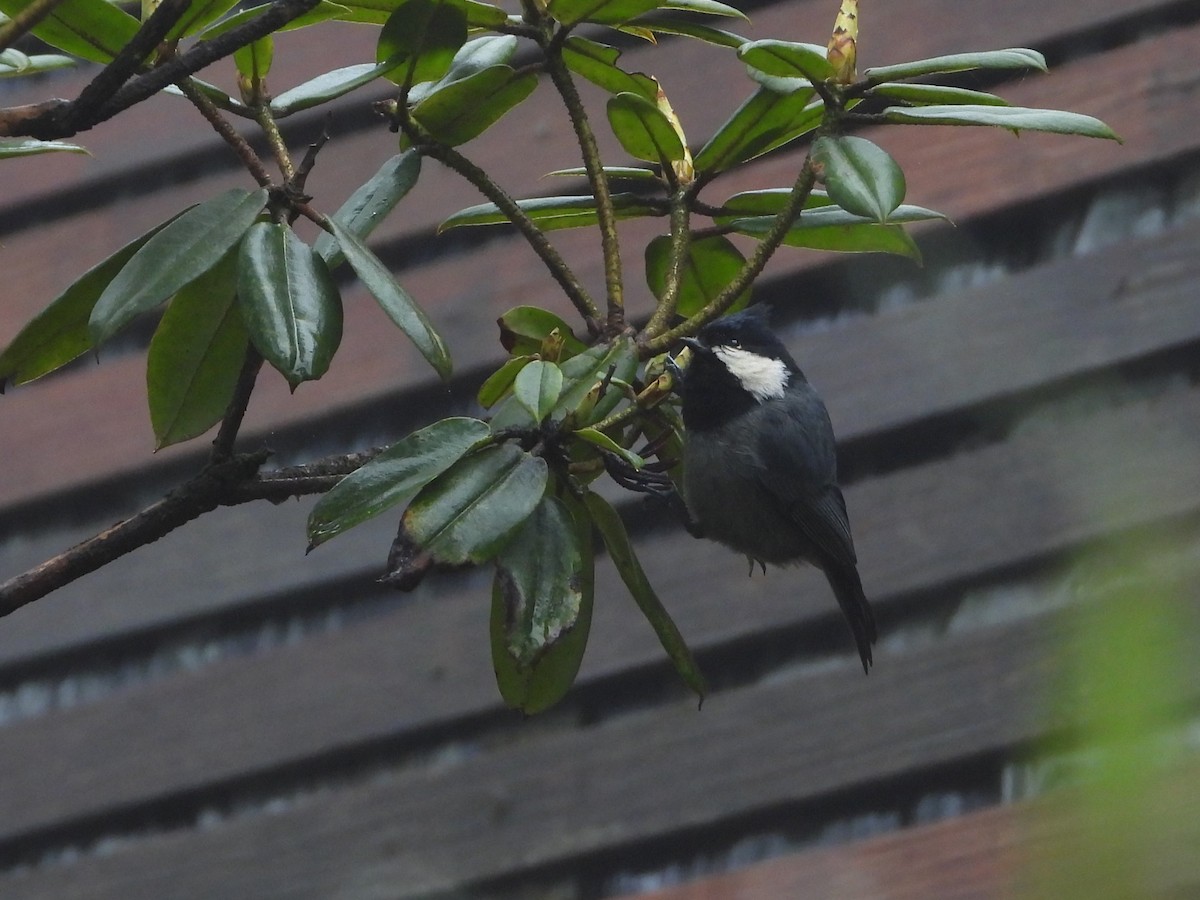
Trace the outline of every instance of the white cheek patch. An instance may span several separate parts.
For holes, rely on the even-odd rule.
[[[766,357],[741,349],[723,346],[717,346],[712,349],[714,354],[739,381],[743,387],[759,401],[782,398],[789,381],[789,373],[785,364],[782,360]]]

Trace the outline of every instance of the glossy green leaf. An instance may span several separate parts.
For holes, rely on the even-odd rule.
[[[588,396],[592,389],[610,377],[622,381],[629,382],[635,377],[638,365],[636,351],[631,341],[621,338],[610,344],[601,344],[590,348],[584,352],[565,361],[560,366],[564,376],[563,390],[556,407],[554,417],[564,416],[578,409]],[[599,421],[611,412],[624,396],[621,390],[611,386],[576,424],[583,427]]]
[[[502,550],[515,531],[535,509],[542,497],[548,477],[546,461],[509,444],[486,447],[459,460],[424,488],[410,504],[401,521],[401,531],[405,538],[435,562],[452,565],[484,562]]]
[[[347,0],[343,5],[348,10],[337,17],[344,21],[381,25],[385,24],[390,15],[407,0]],[[491,4],[470,0],[466,0],[464,5],[468,27],[473,28],[493,28],[508,22],[508,14],[503,10]]]
[[[509,310],[496,320],[500,330],[500,343],[511,356],[535,355],[540,351],[544,342],[555,330],[563,339],[563,358],[574,356],[585,351],[587,347],[574,336],[569,325],[557,315],[540,307],[520,306]]]
[[[868,68],[864,77],[873,82],[880,82],[900,80],[931,74],[956,72],[974,69],[1001,69],[1030,68],[1046,72],[1046,63],[1042,54],[1034,50],[1016,48],[1002,50],[961,53],[930,58],[888,66]]]
[[[703,700],[707,690],[704,679],[683,637],[645,575],[622,522],[616,511],[597,494],[589,492],[584,500],[595,527],[599,531],[620,576],[644,615],[650,623],[678,673],[687,685]]]
[[[801,78],[813,81],[823,81],[833,77],[833,68],[826,58],[826,48],[815,44],[799,43],[776,40],[760,40],[746,43],[738,49],[738,57],[748,65],[768,75],[789,78]]]
[[[63,68],[72,67],[77,63],[72,57],[56,54],[39,54],[27,55],[11,48],[0,52],[0,78],[5,78],[35,75]]]
[[[810,90],[782,94],[760,87],[719,129],[694,157],[693,162],[696,171],[711,176],[759,156],[815,129],[823,119],[824,107],[820,100],[813,101],[814,92]]]
[[[655,80],[641,73],[627,73],[616,65],[621,53],[619,49],[575,35],[564,43],[562,52],[564,63],[574,72],[612,94],[635,93],[653,102],[658,95],[658,85]]]
[[[363,239],[367,238],[404,196],[416,185],[421,169],[421,155],[415,151],[407,151],[393,157],[383,164],[376,174],[357,189],[332,217],[352,233]],[[330,233],[323,231],[312,246],[332,270],[345,260],[341,250]]]
[[[911,237],[899,224],[882,225],[868,219],[856,217],[836,207],[808,211],[785,233],[784,244],[795,247],[842,252],[883,252],[907,257],[919,263],[921,259],[920,251]],[[737,232],[756,238],[762,238],[773,225],[773,217],[734,219],[732,224]],[[935,218],[939,215],[931,212],[921,218]]]
[[[245,324],[255,346],[267,361],[285,377],[293,389],[303,381],[320,378],[327,370],[341,340],[343,319],[339,294],[324,261],[287,226],[263,222],[252,226],[241,243],[238,292]]]
[[[593,428],[588,427],[574,431],[574,436],[583,441],[607,451],[621,458],[637,469],[641,469],[645,464],[644,458],[619,444],[606,434]]]
[[[688,318],[698,312],[718,295],[736,276],[745,265],[745,258],[729,239],[720,234],[690,241],[683,263],[677,297],[677,314]],[[655,237],[647,246],[645,256],[647,283],[654,295],[660,300],[664,297],[670,262],[670,236]],[[750,292],[748,287],[736,300],[729,311],[736,311],[749,304]]]
[[[94,306],[105,289],[141,247],[173,220],[169,220],[135,239],[107,258],[89,269],[24,327],[0,356],[0,394],[7,383],[18,385],[32,381],[74,360],[92,347],[89,329],[89,321]]]
[[[535,421],[542,422],[554,408],[562,392],[564,378],[562,370],[554,363],[542,360],[537,360],[522,368],[515,378],[513,385],[513,394],[517,401],[528,410]]]
[[[659,176],[654,170],[646,168],[622,166],[603,166],[602,169],[609,181],[617,180],[648,181],[659,181]],[[548,173],[546,177],[574,177],[579,178],[586,177],[586,169],[582,166],[555,170]]]
[[[313,8],[282,25],[275,31],[279,32],[295,30],[335,18],[340,18],[349,11],[347,6],[325,0],[321,0]],[[241,11],[206,27],[197,37],[201,40],[210,40],[216,37],[259,17],[270,8],[270,4],[261,4]]]
[[[254,83],[264,81],[273,63],[274,41],[270,34],[237,49],[234,54],[234,61],[239,73],[247,82]]]
[[[399,84],[409,85],[440,79],[449,69],[455,54],[467,39],[467,19],[464,0],[404,0],[387,19],[379,36],[376,55],[378,63],[388,62],[398,66],[388,77]]]
[[[241,239],[265,205],[268,192],[261,190],[251,193],[235,188],[191,208],[153,236],[130,260],[99,297],[92,312],[89,327],[93,346],[98,346],[138,316],[163,302],[184,286],[213,266]]]
[[[443,379],[450,377],[452,365],[447,347],[423,310],[395,280],[387,268],[351,230],[334,219],[330,223],[339,246],[345,258],[391,320],[404,332]]]
[[[614,25],[622,23],[662,5],[660,0],[550,0],[547,9],[549,15],[563,24],[570,26],[584,21],[602,24]]]
[[[480,388],[477,397],[479,404],[486,409],[490,409],[503,397],[510,391],[517,375],[522,369],[537,357],[528,355],[516,357],[508,360],[497,370],[488,377]]]
[[[566,694],[578,673],[590,629],[594,594],[594,564],[590,524],[584,511],[572,514],[572,503],[545,496],[497,558],[493,585],[490,630],[493,665],[504,703],[529,715],[548,709]]]
[[[168,33],[167,40],[177,40],[182,37],[196,33],[218,19],[236,5],[237,0],[193,0],[186,12],[176,23]]]
[[[423,488],[489,436],[490,431],[486,423],[474,418],[456,417],[439,421],[400,440],[339,482],[317,502],[309,516],[307,525],[308,551],[396,505],[409,502]]]
[[[791,188],[770,188],[735,193],[722,204],[722,213],[713,216],[714,221],[720,224],[727,224],[735,218],[754,216],[771,216],[776,214],[784,207],[791,192]],[[833,204],[827,193],[818,189],[813,189],[809,194],[804,205],[805,210],[827,207]]]
[[[1018,131],[1023,130],[1121,140],[1108,125],[1094,117],[1065,111],[1016,107],[949,105],[951,106],[889,107],[880,114],[889,121],[910,124],[992,126]]]
[[[607,109],[610,126],[626,152],[637,158],[667,166],[672,162],[684,159],[685,151],[682,139],[664,112],[653,102],[638,94],[623,92],[609,99]]]
[[[848,212],[882,223],[886,222],[890,213],[903,202],[906,189],[905,178],[900,168],[886,151],[870,141],[856,136],[822,136],[814,145],[811,158],[820,169],[825,187],[831,199]]]
[[[90,155],[88,150],[83,146],[63,141],[44,141],[27,138],[2,138],[0,142],[0,159],[21,157],[54,152],[66,152],[81,153]]]
[[[391,68],[388,63],[374,64],[360,64],[333,70],[286,91],[272,99],[270,107],[275,117],[284,117],[293,113],[319,105],[346,94],[383,76]]]
[[[93,62],[109,63],[138,31],[140,24],[137,19],[105,0],[62,0],[30,31],[46,43],[65,52]],[[0,11],[12,18],[32,4],[33,0],[0,0]]]
[[[440,80],[416,85],[410,90],[408,98],[411,107],[453,82],[460,81],[493,66],[505,64],[515,55],[519,45],[518,39],[513,35],[487,35],[468,41],[457,51],[447,72]]]
[[[531,71],[517,72],[506,64],[489,67],[465,78],[449,83],[425,97],[411,111],[412,117],[436,139],[450,146],[456,146],[467,142],[481,134],[510,110],[530,95],[537,86],[537,75]]]
[[[221,420],[233,396],[249,343],[236,298],[238,252],[232,249],[215,266],[180,290],[168,306],[150,343],[147,356],[147,392],[151,422],[157,449],[198,436]]]
[[[597,203],[592,195],[543,197],[517,201],[518,204],[543,231],[589,226],[598,223]],[[510,219],[493,203],[484,203],[459,211],[448,218],[439,225],[439,233],[456,227],[510,224]],[[610,194],[616,220],[621,220],[662,214],[660,209],[647,203],[643,195],[631,193]]]
[[[749,192],[732,196],[722,207],[722,212],[714,217],[714,221],[722,225],[736,223],[740,226],[758,227],[757,234],[762,235],[769,227],[766,222],[759,222],[752,226],[748,225],[751,219],[767,219],[777,214],[783,207],[789,192],[786,188],[774,190]],[[819,228],[834,225],[857,225],[871,223],[871,219],[854,215],[832,204],[827,195],[815,192],[806,204],[801,217],[794,223],[797,228]],[[921,207],[902,203],[889,217],[889,222],[895,224],[947,218],[943,214]]]
[[[743,19],[749,22],[749,17],[739,9],[716,0],[667,0],[660,5],[662,9],[673,10],[708,15]]]
[[[690,37],[714,45],[736,49],[749,40],[743,36],[696,21],[693,17],[669,10],[659,9],[638,17],[628,22],[626,26],[621,26],[621,31],[633,26],[648,31],[652,34],[659,33]]]
[[[973,105],[1006,106],[1011,105],[1006,100],[992,93],[948,86],[889,82],[875,86],[869,91],[869,95],[883,97],[892,101],[901,101],[916,105],[955,105],[964,104]]]

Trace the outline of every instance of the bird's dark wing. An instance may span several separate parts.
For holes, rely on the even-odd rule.
[[[818,552],[820,559],[815,561],[854,566],[857,561],[844,500],[836,482],[836,447],[828,415],[819,398],[805,385],[806,390],[781,402],[763,404],[760,409],[763,420],[759,429],[760,482],[782,512],[802,530]]]

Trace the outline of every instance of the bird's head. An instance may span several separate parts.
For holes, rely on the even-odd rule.
[[[747,398],[759,402],[782,397],[792,379],[803,376],[786,348],[770,328],[768,321],[769,309],[764,306],[758,306],[714,321],[703,327],[695,337],[681,339],[694,353],[684,378],[684,398],[691,394],[706,403],[720,402],[734,406],[744,405]]]

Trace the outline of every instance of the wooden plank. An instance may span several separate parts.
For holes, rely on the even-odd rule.
[[[1132,166],[1151,164],[1200,146],[1200,120],[1186,113],[1191,103],[1186,91],[1163,92],[1158,88],[1155,59],[1170,58],[1200,63],[1187,49],[1200,40],[1200,27],[1175,31],[1133,47],[1064,67],[1050,78],[1032,79],[1011,92],[1016,102],[1060,104],[1108,115],[1128,140],[1124,148],[1105,143],[1026,134],[1018,143],[985,129],[917,129],[897,131],[888,148],[913,163],[910,179],[910,198],[939,207],[961,219],[1072,187]],[[108,477],[142,463],[148,439],[140,394],[141,361],[123,358],[97,372],[75,372],[3,398],[9,427],[0,439],[0,453],[17,467],[6,480],[7,503],[24,503],[51,491],[73,490],[82,482]],[[442,261],[400,276],[417,297],[430,298],[434,321],[451,323],[448,339],[461,358],[476,359],[472,349],[492,346],[492,313],[516,302],[546,302],[559,307],[563,302],[525,249],[501,240],[479,254]],[[351,304],[343,361],[326,378],[289,400],[277,381],[273,393],[252,405],[252,422],[261,432],[291,426],[331,404],[365,403],[385,395],[396,382],[418,369],[423,382],[428,375],[368,304]],[[75,459],[24,453],[11,442],[83,450],[71,437],[84,424],[95,437]],[[562,238],[573,258],[591,258],[582,273],[591,285],[599,281],[591,234],[575,233]],[[788,254],[771,269],[779,277],[794,277],[820,260]],[[105,397],[114,405],[99,409],[95,397]],[[996,172],[995,178],[979,179],[979,171]],[[76,379],[93,378],[86,388]]]
[[[1161,350],[1200,340],[1200,318],[1195,313],[1195,287],[1200,271],[1193,249],[1200,240],[1200,225],[1189,225],[1162,236],[1127,243],[1098,254],[1046,264],[988,286],[847,323],[830,331],[798,335],[790,346],[827,400],[842,441],[858,441],[927,417],[978,408],[1050,384],[1094,374]],[[6,619],[0,629],[0,665],[18,663],[44,653],[132,629],[159,627],[177,617],[226,612],[254,597],[283,596],[314,581],[374,576],[385,553],[394,524],[380,521],[298,563],[308,503],[275,507],[263,505],[219,512]],[[0,551],[0,573],[14,573],[34,565],[109,522],[112,512],[98,522],[85,519],[72,534],[50,529],[44,536],[8,542]],[[134,459],[142,459],[150,428],[144,424],[139,434],[113,433],[110,410],[92,402],[92,393],[65,381],[46,385],[64,402],[91,403],[92,442],[125,440]],[[324,384],[306,385],[290,400],[278,379],[267,377],[252,407],[252,420],[265,430],[264,412],[274,403],[308,404],[304,397]],[[81,464],[64,457],[15,452],[10,465],[27,477],[62,478],[55,466]],[[434,414],[406,408],[397,399],[383,399],[383,414],[362,417],[365,425],[384,420],[399,430],[409,427],[405,417]],[[370,365],[379,384],[392,381],[391,341],[380,340],[376,361],[358,359],[358,374]],[[61,445],[51,422],[25,436],[22,446]],[[140,587],[160,582],[175,586],[165,596]],[[346,445],[383,439],[346,433]],[[449,278],[463,275],[448,265],[435,271]],[[123,396],[116,385],[97,391],[107,397]],[[1013,347],[1022,347],[1021,365],[1012,365]],[[315,417],[321,397],[304,408]],[[101,379],[113,367],[102,367],[91,375]],[[233,547],[224,536],[242,535]],[[60,447],[74,453],[78,440]],[[314,435],[330,431],[314,424]],[[141,388],[131,383],[125,396]]]
[[[1047,863],[1062,872],[1066,854],[1076,855],[1084,864],[1071,896],[1103,896],[1114,887],[1106,870],[1081,843],[1083,808],[1075,791],[1061,790],[1036,800],[995,807],[869,839],[778,857],[734,871],[659,890],[629,895],[622,900],[820,900],[833,897],[863,900],[995,900],[1002,897],[1050,896],[1053,887],[1039,874]],[[1174,827],[1147,860],[1131,846],[1130,860],[1142,863],[1136,880],[1141,883],[1140,897],[1192,897],[1200,888],[1200,858],[1194,851],[1200,843],[1200,817],[1194,816],[1194,793],[1200,771],[1193,763],[1163,776],[1155,818]]]
[[[314,791],[272,814],[249,814],[208,828],[135,840],[115,853],[0,881],[6,898],[60,897],[83,887],[94,900],[134,896],[240,896],[260,898],[413,897],[548,866],[578,865],[582,857],[639,845],[771,810],[793,822],[806,803],[841,791],[988,754],[1007,752],[1075,719],[1069,704],[1055,703],[1053,714],[1033,699],[1065,677],[1061,624],[1043,617],[889,657],[869,680],[842,670],[717,694],[700,713],[691,702],[669,704],[569,732],[534,734],[452,764],[397,771],[347,787]],[[1185,678],[1200,676],[1196,653],[1190,653]]]
[[[201,793],[242,777],[330,759],[349,746],[394,746],[456,723],[463,725],[499,712],[485,645],[487,572],[477,572],[458,583],[435,583],[388,615],[255,658],[240,659],[134,689],[103,702],[0,728],[0,771],[39,758],[19,779],[0,780],[0,842],[103,815],[106,808],[158,802],[172,795]],[[1200,391],[1187,391],[1078,422],[1034,431],[1000,445],[855,485],[847,494],[866,588],[886,622],[890,611],[925,591],[948,589],[1066,554],[1111,533],[1200,511]],[[809,633],[840,660],[839,678],[848,679],[856,664],[824,584],[812,571],[746,579],[742,559],[676,533],[652,535],[637,546],[651,578],[695,649],[710,652],[784,631],[800,642]],[[615,598],[624,594],[605,566],[583,683],[599,687],[603,679],[663,664],[661,649],[632,607]],[[877,671],[886,683],[895,664],[886,627]],[[144,758],[135,771],[126,764],[132,753]],[[909,639],[895,635],[900,650]]]

